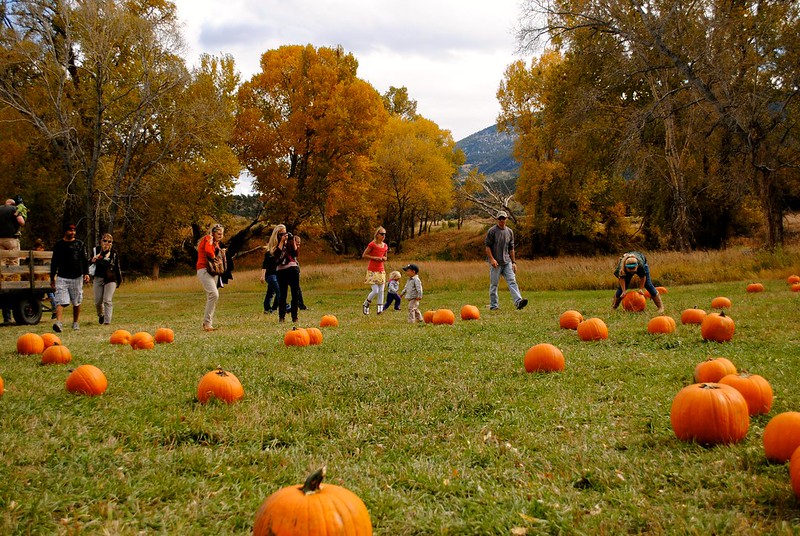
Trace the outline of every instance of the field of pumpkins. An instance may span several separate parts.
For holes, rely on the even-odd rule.
[[[1,532],[48,532],[140,527],[142,516],[160,532],[215,530],[259,534],[338,534],[393,534],[434,532],[533,534],[544,527],[572,532],[666,532],[724,532],[747,523],[769,533],[793,527],[800,514],[800,343],[785,310],[800,311],[792,279],[696,289],[660,288],[667,311],[659,315],[648,296],[630,291],[618,310],[610,309],[610,292],[531,293],[527,309],[516,312],[504,294],[500,313],[486,309],[481,292],[426,296],[423,323],[408,324],[405,310],[364,317],[355,298],[344,304],[340,295],[313,297],[297,325],[278,323],[246,309],[258,300],[258,291],[223,294],[218,311],[219,331],[207,335],[197,328],[198,303],[169,294],[179,317],[158,310],[159,296],[142,305],[119,294],[120,323],[112,328],[90,326],[56,335],[41,326],[3,330],[8,348],[0,361],[3,457],[15,476],[33,459],[40,460],[34,473],[66,490],[51,500],[54,516],[45,516],[38,506],[20,507],[44,484],[27,469],[0,487],[0,501],[15,505],[0,526]],[[751,482],[761,496],[751,501],[745,486],[735,494],[713,481],[727,472]],[[610,492],[655,513],[649,521],[609,499]],[[59,464],[37,453],[56,444],[70,444]],[[85,472],[96,476],[88,497],[76,499],[75,491]],[[136,504],[108,506],[124,487]],[[182,521],[169,512],[199,505]],[[39,422],[44,415],[57,425],[55,433]],[[156,312],[150,324],[132,316]],[[28,429],[30,446],[15,429]],[[69,513],[76,500],[85,513]],[[96,462],[77,455],[91,452]]]

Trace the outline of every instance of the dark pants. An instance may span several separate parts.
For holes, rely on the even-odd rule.
[[[291,317],[293,322],[297,321],[298,306],[300,290],[299,277],[299,267],[291,267],[276,271],[280,292],[279,306],[278,310],[281,321],[285,318],[288,293],[288,290],[291,289]]]
[[[281,293],[277,275],[273,274],[266,277],[267,289],[263,304],[264,311],[275,311],[277,308],[280,301]]]
[[[399,295],[395,293],[389,292],[391,293],[387,293],[387,300],[384,309],[387,311],[394,302],[394,309],[399,311],[401,303],[401,299]]]

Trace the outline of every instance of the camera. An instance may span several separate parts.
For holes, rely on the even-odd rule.
[[[286,233],[287,240],[293,240],[293,234],[289,232]]]

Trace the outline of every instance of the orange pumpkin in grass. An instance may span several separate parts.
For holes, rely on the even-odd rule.
[[[676,437],[684,441],[693,441],[704,444],[735,443],[744,438],[749,427],[749,415],[747,403],[742,395],[731,386],[715,383],[697,383],[681,389],[673,400],[670,415],[671,424]]]
[[[582,341],[595,341],[608,339],[608,329],[605,323],[600,318],[591,318],[580,323],[577,328],[577,334]]]
[[[146,349],[153,349],[155,345],[155,339],[150,333],[146,332],[136,332],[131,338],[130,343],[131,347],[135,350]]]
[[[54,344],[61,344],[61,339],[56,335],[52,333],[46,333],[41,336],[44,343],[45,350]]]
[[[477,306],[471,305],[464,305],[461,309],[460,314],[462,320],[480,320],[480,312]]]
[[[714,298],[711,303],[711,309],[724,309],[728,308],[728,309],[732,307],[732,303],[730,299],[726,297],[720,296]]]
[[[446,309],[439,309],[434,313],[432,321],[434,325],[441,325],[445,324],[450,325],[454,324],[455,320],[455,316],[452,310]]]
[[[323,335],[322,331],[318,328],[314,327],[304,328],[308,334],[309,338],[309,345],[320,345],[323,341]]]
[[[647,329],[648,333],[653,334],[666,334],[673,333],[676,328],[676,322],[671,317],[664,315],[654,317],[648,322]]]
[[[571,329],[576,330],[579,324],[584,320],[583,316],[580,312],[573,310],[567,310],[560,315],[559,320],[559,325],[561,329]]]
[[[787,462],[800,445],[800,412],[785,412],[777,415],[772,418],[764,429],[762,440],[766,457],[771,461],[781,463]]]
[[[642,294],[637,291],[628,291],[622,299],[622,305],[625,310],[631,312],[640,312],[644,310],[646,306],[646,299],[643,294]]]
[[[761,376],[743,372],[736,374],[729,374],[720,379],[718,383],[729,385],[733,387],[742,394],[747,402],[750,415],[765,414],[769,412],[772,406],[774,394],[769,382]]]
[[[338,327],[339,325],[338,318],[334,315],[323,315],[320,321],[320,327]]]
[[[792,285],[799,283],[800,283],[800,276],[794,274],[787,277],[787,284]]]
[[[800,283],[796,283],[792,285],[791,284],[790,290],[793,292],[800,292]]]
[[[2,377],[0,377],[0,396],[1,398],[4,392],[4,381]]]
[[[790,460],[790,477],[793,490],[797,498],[800,499],[800,446],[794,452]],[[0,378],[0,394],[2,394],[2,382]]]
[[[701,324],[707,313],[703,310],[696,307],[692,308],[686,309],[681,313],[681,323],[685,325],[688,324]]]
[[[310,337],[308,333],[304,328],[300,328],[294,327],[284,335],[284,344],[287,346],[298,346],[302,347],[310,345]]]
[[[733,320],[723,312],[717,313],[709,313],[703,320],[701,326],[701,335],[704,340],[716,342],[726,342],[731,340],[735,332],[735,325]]]
[[[533,371],[546,372],[563,371],[565,367],[565,359],[560,349],[553,345],[548,343],[541,343],[530,348],[526,353],[524,357],[524,366],[527,372],[535,372]]]
[[[113,332],[110,337],[110,343],[117,345],[129,345],[131,341],[132,336],[130,332],[126,330],[120,329]]]
[[[84,364],[73,370],[69,375],[66,381],[66,390],[72,393],[94,396],[102,395],[106,391],[108,384],[107,379],[103,372],[98,368],[92,365]]]
[[[423,317],[424,323],[432,323],[433,321],[433,317],[436,311],[434,310],[428,310],[423,313]]]
[[[159,344],[164,343],[170,343],[174,342],[174,331],[169,328],[162,327],[157,329],[154,335],[154,341]]]
[[[723,377],[738,373],[735,366],[729,359],[722,357],[710,357],[706,360],[696,365],[694,372],[694,379],[695,383],[712,383],[719,382]]]
[[[746,290],[747,293],[756,293],[763,292],[765,289],[763,284],[759,283],[751,283],[747,285]]]
[[[16,342],[16,347],[17,353],[24,355],[28,355],[41,354],[45,348],[44,342],[41,336],[35,333],[26,333],[19,336]]]
[[[197,393],[197,397],[200,403],[207,403],[211,398],[215,398],[229,404],[233,403],[243,398],[244,394],[243,388],[238,378],[233,373],[223,370],[220,366],[218,369],[209,372],[202,377],[198,385]]]
[[[256,515],[253,530],[253,536],[295,536],[299,535],[318,536],[326,535],[371,536],[373,532],[370,516],[364,503],[357,495],[345,488],[331,484],[322,484],[325,474],[324,467],[308,477],[304,484],[285,487],[270,495],[261,505]]]
[[[42,365],[53,364],[68,364],[72,359],[71,351],[65,346],[59,344],[55,344],[45,349],[45,350],[42,354],[41,363]]]

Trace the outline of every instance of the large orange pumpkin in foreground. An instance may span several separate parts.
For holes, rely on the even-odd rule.
[[[62,344],[61,339],[56,335],[52,333],[46,333],[41,335],[43,341],[46,349],[55,344]]]
[[[198,385],[197,392],[197,398],[201,403],[205,403],[213,397],[229,404],[233,403],[241,399],[244,394],[243,388],[237,377],[232,372],[224,371],[221,367],[216,370],[209,372],[202,377]]]
[[[653,317],[648,323],[647,328],[648,333],[653,334],[669,334],[674,332],[676,328],[676,323],[674,319],[665,315]]]
[[[162,343],[170,343],[174,342],[174,331],[169,328],[162,327],[157,329],[154,336],[155,343],[161,344]]]
[[[72,361],[72,356],[70,350],[65,346],[58,344],[54,344],[43,351],[41,360],[41,364],[45,365],[50,364],[66,364]]]
[[[701,335],[704,340],[716,342],[726,342],[731,340],[735,331],[735,325],[733,320],[723,312],[717,313],[709,313],[703,320],[701,326]]]
[[[524,357],[524,366],[527,372],[542,371],[542,372],[563,371],[565,367],[565,359],[560,349],[553,345],[548,343],[541,343],[530,348],[526,353]]]
[[[731,386],[741,393],[747,402],[750,415],[765,414],[769,412],[772,406],[773,400],[773,391],[769,383],[762,376],[744,373],[724,375],[718,382]]]
[[[464,305],[461,309],[460,314],[462,320],[476,320],[480,319],[480,312],[477,306],[467,304],[469,305]]]
[[[728,308],[728,309],[732,307],[732,303],[730,299],[726,297],[720,296],[714,298],[711,303],[711,309],[723,309]]]
[[[635,312],[640,312],[644,310],[646,306],[646,299],[643,294],[636,291],[628,291],[622,300],[622,306],[626,311]]]
[[[120,329],[113,332],[110,337],[110,343],[117,345],[129,345],[131,340],[132,335],[128,330]]]
[[[310,343],[310,338],[307,331],[303,328],[294,327],[284,335],[284,344],[287,346],[308,346]]]
[[[153,336],[147,332],[137,332],[131,337],[130,342],[131,347],[135,350],[144,349],[153,349],[155,345],[155,341]]]
[[[16,342],[16,347],[17,353],[24,355],[28,355],[41,354],[45,348],[45,343],[40,335],[33,333],[26,333],[19,336]]]
[[[66,381],[66,388],[68,392],[96,396],[101,395],[106,391],[108,384],[107,379],[103,372],[98,368],[92,365],[85,364],[78,367],[71,372]]]
[[[432,323],[435,325],[441,325],[445,324],[450,325],[454,324],[455,320],[455,316],[452,310],[448,309],[438,309],[433,313]]]
[[[749,415],[747,403],[742,395],[735,389],[727,385],[712,383],[699,383],[685,387],[677,394],[672,403],[670,418],[674,433],[680,439],[686,441],[695,441],[702,444],[735,443],[744,438],[749,427]]]
[[[800,499],[800,446],[794,452],[790,460],[790,476],[792,487],[797,498]],[[1,387],[2,382],[0,378],[0,394],[2,394]]]
[[[709,357],[708,359],[696,365],[694,372],[694,379],[695,383],[711,383],[718,382],[725,376],[738,373],[735,366],[729,359],[722,357]]]
[[[693,308],[685,309],[681,315],[681,323],[685,325],[688,324],[701,324],[707,313],[703,310],[696,307]]]
[[[276,491],[263,502],[256,515],[253,532],[254,536],[318,536],[328,535],[367,536],[372,535],[372,525],[368,511],[362,500],[352,492],[342,487],[330,484],[322,484],[325,474],[324,467],[308,477],[304,485],[289,486]]]
[[[571,329],[576,330],[578,326],[584,319],[581,313],[575,310],[567,310],[560,315],[559,320],[559,325],[561,329]]]
[[[580,323],[577,328],[577,334],[582,341],[592,341],[608,339],[608,330],[606,325],[600,318],[591,318]]]
[[[763,292],[765,289],[763,284],[759,283],[749,283],[746,288],[746,292],[751,293],[756,293]]]
[[[338,327],[339,325],[338,318],[334,315],[323,315],[320,321],[320,327]]]
[[[766,457],[770,460],[779,463],[783,463],[790,459],[795,450],[800,446],[800,412],[784,412],[773,417],[768,423],[764,430],[762,438]]]

